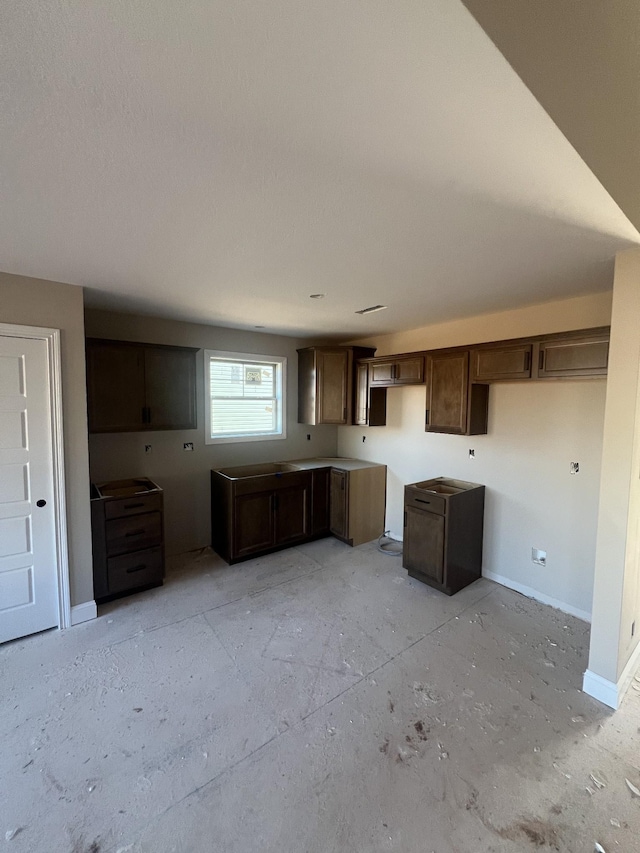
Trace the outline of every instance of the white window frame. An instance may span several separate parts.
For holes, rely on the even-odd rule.
[[[210,350],[204,350],[205,362],[204,377],[205,393],[205,444],[222,444],[286,439],[287,435],[286,396],[287,374],[287,358],[283,356]],[[279,428],[278,433],[266,433],[250,435],[236,435],[220,437],[211,437],[211,396],[210,367],[212,358],[234,362],[250,362],[277,365],[276,381],[277,421]]]

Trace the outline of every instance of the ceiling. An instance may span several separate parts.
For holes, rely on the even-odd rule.
[[[0,36],[1,138],[0,270],[86,286],[89,306],[300,336],[348,339],[407,330],[431,323],[611,288],[613,255],[621,248],[640,244],[640,235],[459,0],[269,0],[153,0],[32,0],[5,8]],[[363,317],[354,312],[379,303],[388,309]]]

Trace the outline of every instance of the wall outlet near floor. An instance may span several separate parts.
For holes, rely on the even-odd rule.
[[[150,444],[145,444],[144,447],[144,451],[145,455],[148,455],[152,453],[152,445]]]
[[[194,451],[194,446],[193,442],[185,442],[183,445],[183,450],[191,452]]]
[[[474,459],[475,457],[475,449],[470,448],[469,451],[469,458]]]
[[[547,552],[543,550],[535,548],[531,548],[531,558],[533,563],[543,566],[546,566]]]
[[[579,462],[570,462],[570,474],[578,474],[579,472]]]

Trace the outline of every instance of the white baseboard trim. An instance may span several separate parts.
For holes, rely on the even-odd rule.
[[[588,623],[591,623],[591,613],[581,610],[554,598],[546,595],[532,588],[490,571],[483,571],[483,577],[489,579],[539,602],[548,605]]]
[[[95,601],[91,600],[71,607],[71,625],[73,626],[97,618],[97,606]]]
[[[631,655],[620,677],[616,683],[612,682],[589,670],[585,672],[583,680],[583,691],[589,695],[615,710],[619,708],[623,698],[629,688],[632,679],[640,663],[640,642]]]
[[[583,692],[596,699],[614,710],[618,709],[621,698],[616,684],[598,675],[590,670],[586,670],[583,677]]]

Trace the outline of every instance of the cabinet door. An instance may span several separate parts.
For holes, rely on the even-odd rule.
[[[326,468],[312,471],[312,497],[311,520],[311,532],[314,536],[328,533],[330,529],[330,469]]]
[[[196,429],[195,351],[146,346],[144,351],[145,357],[145,383],[148,429]]]
[[[272,547],[274,543],[274,526],[273,495],[272,491],[236,496],[234,504],[234,540],[232,558],[237,559]]]
[[[468,390],[468,366],[469,356],[468,352],[435,354],[427,356],[427,408],[424,428],[429,432],[440,432],[456,434],[465,434],[467,430]]]
[[[608,366],[609,337],[597,335],[561,340],[542,341],[539,346],[538,378],[606,375]]]
[[[369,382],[371,387],[382,386],[389,386],[394,384],[395,363],[392,359],[388,361],[372,362],[369,366],[370,377]]]
[[[437,515],[406,505],[405,510],[404,539],[403,544],[403,567],[426,575],[439,583],[444,583],[444,534],[445,518],[441,515]]]
[[[331,474],[330,524],[331,533],[346,540],[348,534],[348,472],[332,469]]]
[[[355,392],[355,404],[353,421],[354,425],[367,425],[368,421],[369,372],[369,368],[368,363],[356,363],[356,369]]]
[[[475,381],[493,381],[523,379],[531,378],[531,366],[532,344],[523,344],[521,345],[471,350],[471,378]]]
[[[394,373],[394,384],[421,384],[424,380],[424,357],[417,357],[408,359],[401,359],[396,362]]]
[[[89,431],[93,433],[135,431],[146,429],[145,416],[144,375],[144,352],[142,347],[124,342],[103,341],[96,339],[88,339],[86,343],[87,365],[87,386]]]
[[[281,545],[304,539],[310,536],[310,495],[308,487],[304,485],[300,485],[287,488],[279,489],[274,493],[275,515],[275,531],[274,544]]]
[[[316,365],[318,389],[317,401],[318,411],[317,423],[328,424],[348,424],[349,367],[350,363],[350,352],[343,348],[334,350],[326,349],[318,350]]]

